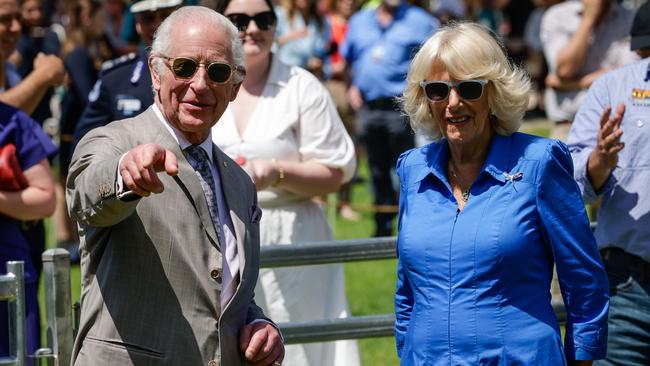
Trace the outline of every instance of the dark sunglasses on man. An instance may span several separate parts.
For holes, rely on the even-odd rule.
[[[178,57],[174,58],[160,55],[159,57],[168,61],[167,65],[177,79],[188,80],[194,76],[201,64],[203,64],[206,69],[208,77],[213,83],[226,83],[232,76],[233,72],[240,69],[232,65],[223,62],[215,61],[208,64],[203,62],[199,62],[193,59],[185,57]]]
[[[437,102],[445,100],[449,97],[450,91],[452,87],[455,87],[460,98],[467,100],[476,100],[482,97],[485,86],[488,82],[488,80],[464,80],[455,82],[438,80],[428,81],[424,80],[419,84],[423,89],[425,94],[430,101]]]
[[[247,14],[241,13],[232,13],[225,15],[237,28],[241,32],[246,31],[251,20],[255,22],[257,26],[260,30],[265,31],[269,30],[273,26],[274,26],[277,20],[275,13],[272,11],[266,11],[255,14],[251,16]]]

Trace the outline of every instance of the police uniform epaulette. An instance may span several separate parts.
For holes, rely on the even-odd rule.
[[[137,53],[133,52],[130,53],[117,58],[106,61],[101,65],[101,72],[105,72],[116,67],[127,63],[136,59],[137,57]]]

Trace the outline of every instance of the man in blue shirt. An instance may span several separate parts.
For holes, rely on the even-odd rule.
[[[600,195],[603,199],[598,215],[598,225],[595,233],[609,278],[610,296],[608,355],[606,360],[598,361],[594,365],[650,365],[650,265],[650,143],[650,47],[650,2],[645,4],[637,11],[631,30],[631,48],[641,56],[642,60],[608,73],[594,82],[576,116],[569,134],[568,141],[575,165],[575,176],[587,202],[592,202]]]
[[[393,231],[392,219],[395,215],[394,211],[381,208],[397,205],[397,190],[393,183],[393,169],[400,154],[406,150],[413,147],[414,139],[407,120],[399,110],[399,105],[395,98],[401,95],[406,84],[406,76],[410,61],[424,40],[437,29],[439,22],[422,9],[398,0],[383,0],[377,8],[358,12],[350,19],[346,38],[342,46],[341,53],[350,67],[352,79],[348,92],[348,101],[357,114],[360,138],[365,146],[371,173],[374,193],[374,203],[379,207],[375,217],[376,228],[375,236],[391,236]]]

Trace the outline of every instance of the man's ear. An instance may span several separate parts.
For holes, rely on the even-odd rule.
[[[158,74],[157,69],[154,63],[154,56],[150,55],[148,58],[148,65],[150,72],[152,81],[152,85],[154,89],[154,90],[159,91],[160,89],[160,77]]]
[[[237,83],[232,85],[231,93],[230,102],[232,102],[235,100],[240,88],[242,84],[242,82]]]

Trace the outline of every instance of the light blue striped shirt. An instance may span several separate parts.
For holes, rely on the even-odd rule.
[[[650,263],[650,82],[649,77],[650,57],[607,73],[594,82],[589,91],[574,120],[568,139],[568,143],[575,167],[575,177],[580,187],[586,202],[592,202],[599,196],[603,196],[597,219],[598,225],[595,234],[599,247],[618,247],[624,249],[627,253],[639,256]],[[588,178],[587,167],[589,155],[596,146],[601,114],[606,106],[611,106],[613,111],[619,103],[624,103],[626,108],[621,127],[624,133],[621,139],[626,145],[619,155],[619,162],[604,185],[599,191],[595,191]]]

